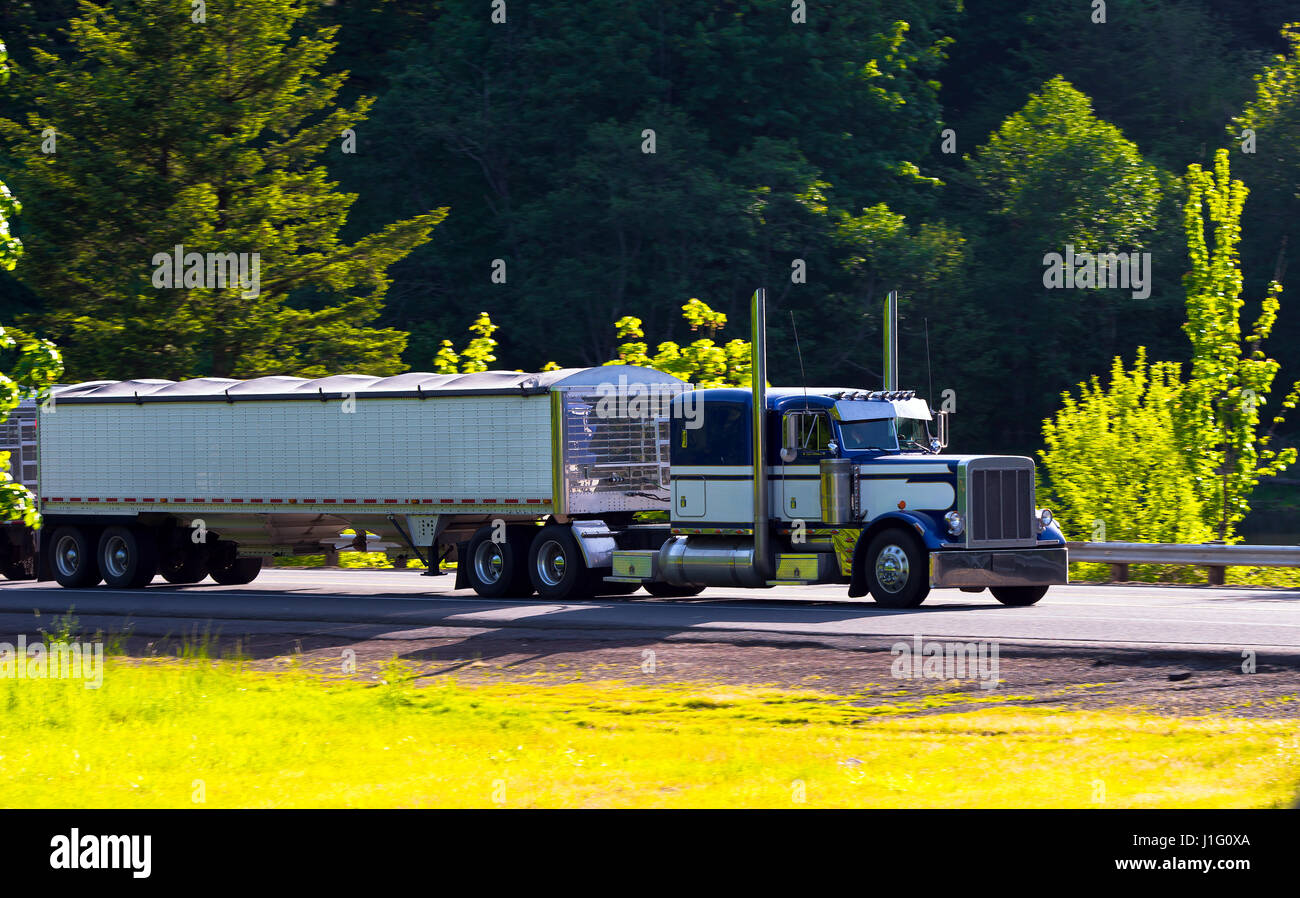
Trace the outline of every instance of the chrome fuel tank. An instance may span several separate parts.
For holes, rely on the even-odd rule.
[[[676,536],[666,541],[659,550],[658,567],[661,577],[669,583],[678,586],[694,585],[762,588],[768,585],[754,570],[754,545],[750,540],[738,538],[692,537]]]

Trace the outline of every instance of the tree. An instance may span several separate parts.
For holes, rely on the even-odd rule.
[[[1156,283],[1149,298],[1136,298],[1130,289],[1050,289],[1044,284],[1045,258],[1052,253],[1150,252],[1153,259],[1179,250],[1153,245],[1156,235],[1177,225],[1176,180],[1149,163],[1117,127],[1095,116],[1090,99],[1059,76],[1048,80],[967,159],[969,172],[956,180],[972,207],[955,219],[967,238],[967,263],[956,291],[934,303],[936,369],[948,372],[944,385],[955,390],[961,401],[959,437],[966,440],[971,426],[982,433],[984,449],[1030,453],[1038,444],[1037,424],[1051,413],[1058,392],[1107,367],[1114,356],[1130,350],[1132,332],[1153,331],[1151,345],[1162,354],[1169,349],[1150,322],[1166,319],[1173,334],[1180,319],[1177,293]]]
[[[498,341],[492,337],[499,328],[491,320],[487,312],[480,312],[478,318],[470,325],[469,330],[474,336],[463,350],[457,353],[451,340],[444,339],[433,361],[435,372],[444,374],[485,372],[489,370],[489,363],[498,360],[493,353]]]
[[[1102,388],[1096,378],[1080,386],[1079,400],[1063,393],[1064,407],[1043,423],[1044,486],[1059,509],[1066,535],[1081,539],[1098,520],[1105,524],[1105,539],[1184,542],[1202,541],[1210,536],[1229,542],[1235,539],[1235,526],[1249,510],[1249,496],[1262,477],[1277,475],[1297,459],[1296,448],[1272,448],[1273,431],[1300,399],[1300,381],[1283,399],[1267,430],[1261,431],[1261,416],[1279,366],[1261,348],[1276,321],[1281,286],[1274,282],[1261,302],[1260,316],[1244,339],[1240,322],[1242,278],[1237,251],[1246,187],[1231,177],[1226,149],[1217,153],[1213,173],[1191,164],[1186,177],[1185,231],[1191,268],[1184,277],[1186,317],[1183,327],[1193,353],[1185,381],[1179,363],[1159,362],[1147,366],[1143,347],[1131,373],[1115,358],[1109,387]]]
[[[396,55],[388,90],[375,108],[381,163],[355,176],[374,186],[358,205],[375,218],[417,210],[436,192],[454,211],[435,242],[413,254],[400,268],[403,285],[391,298],[392,320],[413,334],[408,359],[427,360],[464,308],[484,309],[511,326],[502,339],[502,355],[531,367],[554,355],[575,364],[599,364],[612,356],[617,338],[606,323],[636,314],[648,332],[684,342],[688,327],[678,316],[682,297],[707,296],[722,314],[741,316],[756,285],[769,286],[773,329],[785,326],[785,308],[821,315],[826,295],[852,286],[833,238],[835,220],[798,201],[814,181],[826,182],[833,207],[856,210],[882,202],[905,213],[933,201],[937,186],[915,166],[938,129],[937,72],[947,43],[943,31],[960,6],[952,0],[908,0],[829,7],[795,23],[787,0],[746,0],[725,4],[666,4],[651,0],[559,0],[546,4],[511,4],[504,24],[493,24],[477,0],[446,0],[419,43]],[[816,348],[840,351],[841,343],[811,328],[803,337],[811,376],[834,367]],[[774,339],[773,367],[795,364]],[[794,260],[806,263],[807,282],[792,282]],[[490,278],[494,259],[506,263],[506,280]],[[857,313],[845,323],[857,332],[868,329]]]
[[[691,331],[701,331],[709,334],[683,347],[672,340],[659,343],[654,357],[649,357],[640,319],[626,315],[615,323],[618,339],[627,340],[618,347],[619,357],[604,364],[609,365],[625,364],[652,368],[677,377],[699,387],[746,386],[750,384],[752,360],[752,343],[735,338],[720,346],[714,341],[718,331],[726,325],[727,317],[693,297],[682,308],[683,316],[690,326]]]
[[[34,71],[18,71],[19,94],[30,109],[25,124],[0,119],[0,134],[13,154],[6,175],[29,201],[26,219],[30,259],[20,278],[43,298],[48,310],[38,318],[65,347],[75,377],[321,375],[351,368],[379,375],[398,372],[406,334],[372,325],[381,313],[390,266],[427,240],[446,209],[415,215],[348,243],[340,238],[357,195],[339,192],[321,165],[326,152],[343,156],[372,102],[367,97],[344,109],[333,104],[347,73],[320,74],[335,45],[335,27],[300,33],[306,0],[232,0],[200,10],[187,3],[84,4],[70,24],[70,59],[34,50]],[[162,265],[178,245],[190,252],[239,259],[260,283],[251,287],[216,277],[210,257],[194,271],[186,257],[185,279],[169,288]]]
[[[1248,192],[1243,182],[1231,178],[1227,149],[1218,151],[1213,174],[1194,164],[1189,167],[1186,181],[1189,193],[1185,209],[1185,223],[1191,269],[1184,277],[1188,318],[1183,328],[1192,345],[1191,375],[1179,405],[1177,420],[1185,453],[1192,459],[1199,494],[1219,539],[1228,540],[1249,509],[1248,498],[1261,477],[1276,476],[1296,460],[1295,447],[1276,449],[1271,446],[1274,431],[1300,399],[1300,381],[1282,401],[1267,430],[1261,431],[1261,414],[1280,364],[1261,349],[1276,323],[1282,286],[1275,281],[1269,285],[1253,329],[1243,338],[1240,320],[1243,282],[1238,251],[1241,235],[1241,216]]]
[[[0,327],[0,421],[4,421],[23,398],[31,396],[43,401],[48,394],[48,388],[60,375],[62,368],[59,353],[52,343],[15,329]],[[10,452],[0,452],[0,521],[18,520],[30,527],[39,526],[40,518],[35,498],[22,484],[15,481],[10,473]],[[22,243],[10,234],[9,222],[22,208],[4,184],[0,182],[0,270],[13,270],[22,251]],[[5,45],[0,41],[0,85],[8,80]]]
[[[1146,349],[1139,346],[1132,370],[1126,369],[1120,357],[1113,359],[1109,383],[1103,386],[1096,375],[1078,386],[1078,398],[1068,392],[1061,394],[1062,407],[1042,424],[1045,448],[1040,451],[1040,494],[1045,505],[1049,502],[1068,540],[1132,541],[1190,543],[1206,541],[1210,535],[1189,455],[1179,440],[1173,412],[1184,390],[1178,363],[1146,361]],[[1140,567],[1133,574],[1143,580],[1150,572]]]

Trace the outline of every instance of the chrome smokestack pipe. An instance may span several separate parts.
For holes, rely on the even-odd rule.
[[[755,575],[765,582],[774,576],[771,552],[769,508],[769,487],[767,475],[766,393],[765,289],[759,287],[753,295],[751,316],[752,362],[751,366],[752,410],[754,546],[753,565]]]
[[[890,291],[887,295],[884,308],[883,335],[883,391],[893,391],[898,389],[897,323],[898,319],[898,291]]]

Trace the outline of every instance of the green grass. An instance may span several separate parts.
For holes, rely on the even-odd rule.
[[[1177,719],[1123,712],[1063,712],[1011,707],[903,716],[921,707],[944,708],[955,696],[856,707],[844,698],[809,692],[686,684],[643,686],[616,683],[458,685],[448,680],[417,688],[402,665],[389,666],[382,681],[333,680],[302,671],[258,673],[237,662],[161,659],[136,662],[109,659],[102,688],[93,691],[73,680],[0,680],[6,725],[0,735],[0,804],[9,807],[1275,807],[1293,802],[1300,774],[1300,741],[1295,720]]]

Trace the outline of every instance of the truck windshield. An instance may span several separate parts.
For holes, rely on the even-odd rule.
[[[897,450],[899,446],[892,419],[880,419],[846,422],[840,422],[839,427],[843,450],[868,450],[872,449]]]
[[[901,449],[915,449],[930,452],[930,436],[927,421],[922,419],[898,417],[894,420],[898,443]]]

